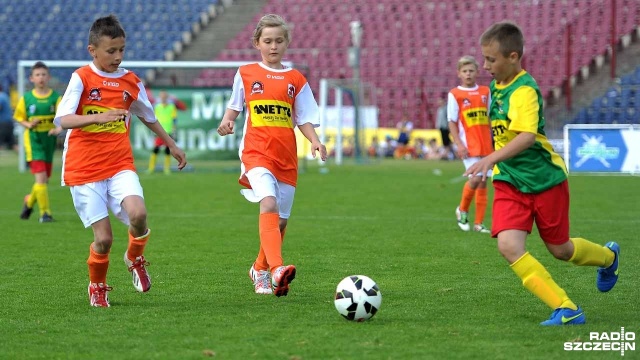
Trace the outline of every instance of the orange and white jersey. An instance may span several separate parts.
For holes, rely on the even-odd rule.
[[[227,108],[237,111],[242,111],[244,106],[247,108],[243,135],[239,148],[239,154],[241,162],[241,176],[239,182],[246,187],[251,187],[245,176],[246,172],[257,167],[263,167],[269,170],[278,180],[296,187],[298,172],[298,164],[296,138],[294,131],[296,126],[310,123],[319,127],[319,109],[305,77],[297,69],[287,68],[279,70],[269,68],[261,63],[253,63],[239,67],[234,79],[232,94]]]
[[[493,150],[493,145],[490,121],[488,114],[488,110],[491,102],[490,91],[488,87],[476,85],[472,88],[467,88],[459,86],[451,90],[448,95],[447,110],[447,115],[448,121],[456,123],[459,131],[459,137],[467,149],[470,157],[488,156]]]
[[[122,68],[111,74],[99,70],[92,63],[76,70],[73,74],[55,115],[54,123],[60,126],[60,118],[69,114],[86,115],[100,113],[115,109],[127,109],[130,113],[125,120],[92,125],[71,129],[67,132],[63,154],[62,185],[75,186],[107,179],[124,170],[135,171],[134,160],[129,138],[131,115],[135,115],[149,122],[156,122],[154,110],[147,97],[145,88],[141,81],[134,73]]]

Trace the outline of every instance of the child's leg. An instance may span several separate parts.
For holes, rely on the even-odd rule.
[[[143,197],[135,195],[125,196],[122,202],[122,207],[126,212],[129,223],[129,242],[127,250],[127,258],[134,263],[138,257],[142,256],[146,245],[150,235],[150,229],[147,228],[147,212]]]
[[[91,225],[94,235],[94,240],[90,247],[90,254],[87,262],[89,270],[89,275],[90,283],[100,284],[101,283],[106,284],[106,279],[109,263],[109,254],[113,239],[111,227],[108,217],[100,220]]]
[[[34,194],[40,211],[40,216],[43,216],[45,213],[51,215],[50,204],[49,199],[47,181],[48,183],[48,178],[46,170],[35,174]]]
[[[535,259],[530,253],[525,251],[525,244],[527,232],[522,230],[507,230],[498,233],[498,247],[502,255],[507,259],[512,269],[521,280],[524,286],[552,309],[561,308],[569,308],[573,310],[577,310],[577,306],[571,301],[565,291],[556,284],[544,266]]]
[[[159,146],[155,146],[153,150],[150,155],[149,161],[148,170],[149,173],[153,173],[155,169],[155,165],[157,160],[157,155],[159,151]]]
[[[260,204],[259,231],[261,248],[263,251],[270,270],[283,265],[282,252],[282,243],[279,225],[279,216],[277,210],[276,198],[272,197],[267,197],[261,200]]]
[[[467,212],[469,211],[470,205],[473,200],[474,197],[476,192],[475,188],[471,188],[470,181],[467,181],[463,187],[462,196],[459,207],[460,211]]]
[[[259,252],[254,265],[254,269],[259,271],[260,270],[268,270],[269,268],[265,253],[261,244],[260,246]],[[287,219],[279,218],[279,225],[281,238],[281,242],[283,242],[286,230]]]
[[[165,154],[163,168],[164,173],[166,174],[170,173],[170,169],[171,157],[169,148],[166,145],[165,147]]]
[[[488,194],[486,183],[485,181],[484,183],[480,183],[475,192],[475,199],[476,199],[475,203],[476,207],[475,220],[475,224],[483,224],[485,215],[488,200],[487,199],[487,192]]]

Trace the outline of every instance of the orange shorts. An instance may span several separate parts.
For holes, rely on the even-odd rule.
[[[496,237],[501,232],[507,230],[519,230],[531,232],[534,220],[543,242],[555,245],[560,245],[569,241],[569,193],[567,179],[561,183],[540,193],[534,194],[522,193],[510,183],[502,181],[493,181],[494,195],[491,237]]]

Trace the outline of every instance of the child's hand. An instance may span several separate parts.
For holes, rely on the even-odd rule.
[[[178,170],[182,170],[187,164],[186,156],[183,150],[176,146],[172,146],[170,149],[171,154],[178,162]]]
[[[218,134],[222,136],[235,133],[234,132],[233,130],[234,126],[234,121],[232,121],[226,118],[223,118],[217,130]]]
[[[55,136],[59,135],[62,131],[62,127],[56,127],[50,130],[49,129],[48,135],[51,136]]]
[[[327,155],[327,151],[325,145],[324,145],[319,142],[313,142],[311,145],[311,149],[312,155],[315,159],[316,157],[316,152],[319,151],[320,153],[320,157],[322,161],[326,161]]]
[[[40,119],[34,119],[36,120],[28,121],[27,121],[24,123],[26,128],[28,129],[32,129],[40,123]]]
[[[102,113],[96,115],[96,124],[102,124],[115,121],[124,121],[128,115],[128,111],[123,109],[115,109]]]

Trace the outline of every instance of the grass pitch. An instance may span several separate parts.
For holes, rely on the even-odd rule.
[[[547,328],[537,325],[551,314],[551,310],[525,290],[496,249],[495,240],[485,235],[459,231],[453,214],[460,197],[462,164],[458,162],[386,161],[361,165],[329,166],[329,173],[321,174],[313,162],[301,176],[283,250],[285,262],[295,264],[299,270],[288,297],[257,296],[246,273],[258,250],[257,205],[249,203],[239,194],[238,162],[196,163],[192,173],[141,175],[152,234],[146,253],[153,284],[150,293],[136,293],[121,258],[126,248],[126,227],[113,220],[114,238],[109,275],[111,309],[90,308],[86,292],[88,279],[86,260],[93,232],[83,227],[74,210],[68,189],[59,186],[59,160],[49,187],[55,223],[38,224],[36,211],[29,221],[19,220],[22,199],[33,183],[32,174],[18,172],[14,155],[0,156],[0,190],[0,358],[5,359],[359,359],[585,359],[620,358],[620,351],[566,352],[564,342],[588,341],[590,332],[640,332],[640,264],[640,245],[637,234],[640,180],[636,177],[571,176],[571,234],[600,243],[616,239],[622,248],[619,284],[609,293],[601,294],[595,289],[595,268],[579,267],[551,258],[534,230],[527,248],[545,265],[555,279],[586,312],[587,325]],[[334,288],[345,275],[364,274],[377,281],[383,295],[382,308],[370,322],[352,323],[339,316],[333,305]],[[624,352],[625,358],[635,358],[640,350]],[[490,210],[485,223],[491,225]]]

